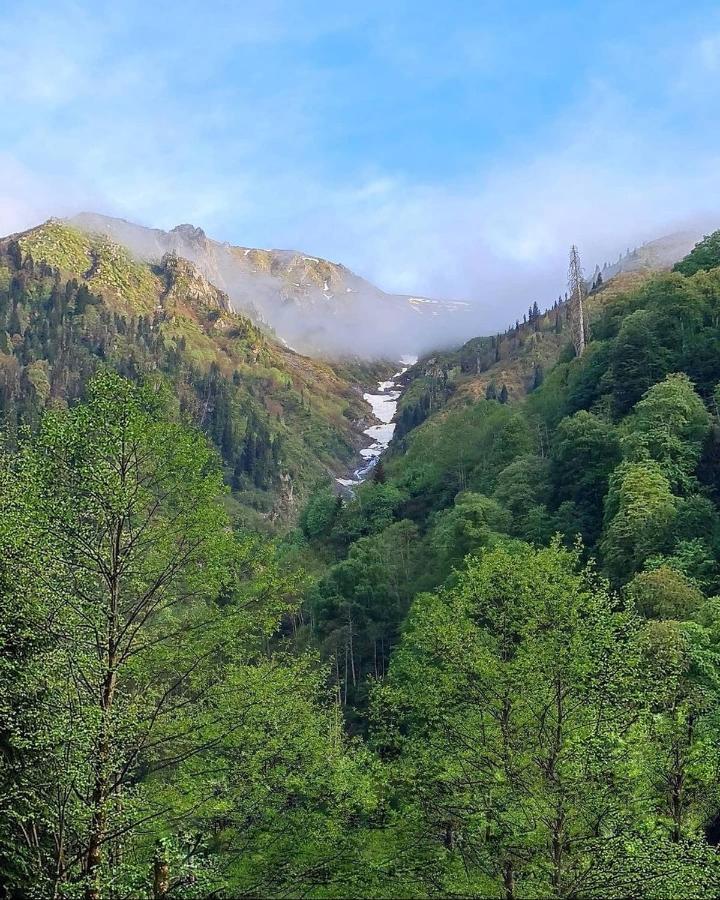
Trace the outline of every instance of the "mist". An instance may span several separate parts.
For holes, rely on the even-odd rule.
[[[349,357],[396,359],[403,355],[466,339],[472,326],[471,305],[422,297],[412,297],[386,293],[342,265],[296,251],[236,247],[208,237],[202,228],[188,224],[179,225],[169,231],[144,227],[121,219],[90,213],[82,213],[68,219],[71,224],[93,234],[100,234],[124,245],[137,259],[157,265],[166,253],[173,252],[194,262],[205,277],[227,294],[234,310],[265,326],[290,348],[309,355],[328,358]]]
[[[564,293],[568,245],[533,248],[527,259],[501,255],[486,243],[468,268],[467,276],[475,279],[476,295],[467,301],[387,292],[342,265],[299,251],[279,250],[268,251],[237,247],[208,237],[200,226],[180,225],[167,232],[92,213],[84,213],[70,219],[73,224],[93,233],[102,233],[125,245],[138,259],[155,264],[170,250],[193,261],[208,279],[227,293],[235,310],[264,325],[290,348],[315,357],[399,358],[407,354],[421,354],[458,345],[475,336],[504,331],[535,302],[544,310]],[[696,216],[624,233],[622,242],[616,237],[596,238],[587,252],[580,243],[586,276],[591,279],[596,268],[607,266],[606,276],[645,265],[665,269],[684,256],[712,225],[710,218]],[[640,247],[639,259],[632,252]]]
[[[534,302],[544,308],[565,291],[568,247],[578,244],[586,272],[645,242],[679,231],[699,236],[720,226],[720,129],[714,111],[720,100],[720,18],[701,5],[678,12],[625,8],[619,19],[608,4],[594,9],[592,29],[580,4],[554,17],[526,8],[520,30],[511,12],[474,5],[457,18],[428,3],[420,14],[373,3],[338,11],[336,3],[309,16],[306,3],[247,4],[241,16],[213,4],[204,16],[182,2],[168,9],[137,5],[138,26],[130,28],[122,10],[58,1],[27,22],[27,8],[10,11],[0,43],[0,82],[6,88],[0,160],[0,232],[5,234],[87,209],[170,230],[180,222],[194,222],[218,241],[245,247],[282,247],[341,263],[359,276],[353,292],[309,291],[303,306],[280,294],[275,279],[253,278],[253,290],[218,259],[207,271],[242,309],[251,301],[287,342],[307,352],[401,355],[504,330]],[[423,317],[403,296],[465,301],[464,311]],[[154,259],[162,248],[142,246],[134,251]]]

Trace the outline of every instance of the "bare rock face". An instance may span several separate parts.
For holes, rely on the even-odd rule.
[[[176,226],[170,230],[170,234],[175,235],[182,240],[197,243],[202,243],[207,239],[205,233],[202,228],[194,226],[188,223],[184,223]]]
[[[232,312],[228,296],[209,281],[203,275],[195,264],[173,252],[169,252],[164,255],[161,262],[161,267],[167,283],[167,290],[163,299],[165,304],[169,304],[180,301],[227,313]]]

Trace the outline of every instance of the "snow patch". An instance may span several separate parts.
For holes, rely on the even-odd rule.
[[[378,393],[366,393],[362,396],[370,405],[376,418],[381,422],[368,428],[363,431],[372,441],[371,445],[359,451],[361,456],[367,462],[355,470],[353,479],[335,479],[339,484],[349,489],[353,486],[362,483],[374,467],[378,459],[392,440],[395,428],[394,417],[401,392],[394,381],[408,370],[407,369],[417,361],[417,356],[403,356],[400,361],[401,369],[394,375],[392,380],[378,382]]]

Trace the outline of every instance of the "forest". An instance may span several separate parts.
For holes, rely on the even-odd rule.
[[[0,893],[13,898],[481,897],[526,898],[714,897],[720,888],[720,248],[716,232],[673,269],[593,304],[587,346],[578,357],[569,342],[563,301],[505,334],[503,347],[522,353],[523,334],[546,330],[559,349],[557,361],[533,369],[524,399],[499,386],[479,397],[453,388],[462,372],[486,370],[501,359],[500,337],[477,339],[459,350],[421,360],[409,373],[395,439],[367,482],[345,498],[319,478],[294,523],[259,531],[239,508],[237,493],[261,491],[279,479],[285,433],[242,382],[193,365],[147,321],[114,314],[80,284],[9,259],[11,275],[0,291],[3,442],[0,485]],[[63,383],[68,403],[39,402],[54,381]],[[195,404],[212,393],[212,416],[198,422]]]

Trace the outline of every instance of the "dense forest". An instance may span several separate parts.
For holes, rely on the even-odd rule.
[[[179,417],[204,431],[219,450],[233,499],[249,524],[259,528],[267,518],[286,521],[315,481],[330,471],[343,472],[357,449],[357,424],[366,414],[358,382],[385,371],[383,365],[321,364],[293,352],[245,316],[232,313],[227,296],[205,280],[190,262],[168,253],[158,265],[139,264],[120,246],[53,220],[16,238],[0,241],[0,420],[7,448],[14,449],[23,428],[36,429],[45,409],[71,404],[82,397],[88,380],[101,365],[133,380],[158,378],[171,386]]]
[[[6,897],[98,898],[311,897],[712,897],[720,889],[720,260],[718,233],[705,240],[671,272],[655,274],[627,292],[598,292],[592,305],[587,348],[577,358],[565,330],[563,302],[494,338],[477,339],[458,351],[421,360],[408,374],[396,439],[367,482],[345,499],[320,481],[293,526],[271,538],[252,529],[230,497],[279,479],[287,431],[243,380],[188,362],[155,322],[108,312],[99,296],[8,249],[6,284],[0,285],[4,445],[0,470],[0,877]],[[498,369],[544,334],[557,353],[528,363],[527,397],[488,388]],[[481,369],[488,387],[481,396],[455,387]],[[191,398],[214,397],[210,419],[192,414]],[[118,352],[131,332],[133,353]]]

